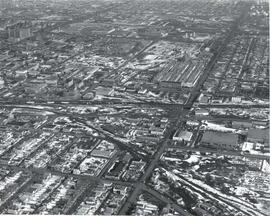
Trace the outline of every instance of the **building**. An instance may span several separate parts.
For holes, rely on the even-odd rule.
[[[8,34],[9,40],[12,40],[19,41],[20,33],[19,34],[19,29],[14,26],[10,26],[9,28],[8,26]]]
[[[10,41],[14,41],[17,42],[24,39],[31,37],[32,35],[31,29],[29,25],[25,22],[21,22],[14,24],[10,26],[7,26],[8,36]]]
[[[198,109],[195,111],[195,115],[198,116],[208,116],[209,115],[209,111],[206,109]]]
[[[114,151],[109,151],[102,149],[104,150],[98,150],[96,149],[92,151],[91,154],[93,156],[97,157],[110,158],[114,153]]]
[[[193,127],[195,127],[199,126],[200,123],[198,121],[194,120],[188,120],[186,123],[186,125]]]
[[[248,132],[247,137],[247,141],[250,142],[256,143],[257,142],[269,145],[269,128],[265,129],[251,128],[253,129],[249,129]]]
[[[159,212],[158,206],[154,205],[143,200],[141,200],[137,202],[136,211],[137,215],[158,215],[158,211]]]
[[[74,84],[74,79],[71,79],[71,80],[67,82],[67,87],[69,88],[73,86]]]
[[[238,134],[232,133],[228,133],[216,131],[206,131],[203,135],[202,139],[201,140],[201,145],[209,147],[227,149],[235,149],[237,148],[239,143],[238,140]]]
[[[163,30],[157,27],[153,26],[152,27],[148,26],[147,28],[142,28],[138,29],[137,33],[139,33],[137,34],[141,36],[152,37],[158,38],[162,37],[163,33],[164,34]]]
[[[11,8],[15,6],[15,1],[13,0],[0,0],[0,9],[4,8],[7,9]]]
[[[260,172],[254,171],[246,171],[244,175],[241,179],[242,185],[248,188],[249,189],[260,192],[270,191],[270,177],[269,173]]]
[[[104,87],[98,86],[100,87],[97,87],[95,91],[97,97],[98,96],[108,96],[112,94],[113,93],[113,89],[111,88]]]
[[[190,142],[192,138],[193,134],[194,133],[187,131],[183,131],[180,130],[176,131],[173,137],[174,142],[175,141],[179,141],[182,142],[180,141]]]
[[[166,88],[174,90],[177,89],[186,89],[191,88],[195,86],[201,74],[204,70],[206,63],[208,60],[210,56],[201,54],[200,56],[195,58],[195,55],[190,52],[185,51],[181,53],[181,57],[177,60],[171,61],[163,67],[163,69],[159,72],[155,78],[154,77],[155,82],[159,83],[160,88]],[[199,53],[198,49],[197,51],[197,55]]]
[[[113,87],[114,85],[114,79],[111,79],[107,78],[102,81],[102,85],[106,87]]]
[[[93,76],[99,69],[99,67],[94,67],[90,68],[91,69],[87,72],[87,76],[83,79],[85,80],[89,80],[92,76],[93,78]]]
[[[4,88],[5,84],[4,80],[0,78],[0,89]]]
[[[136,137],[136,141],[140,142],[144,142],[148,141],[153,142],[158,142],[160,139],[160,137],[147,135],[141,135]]]
[[[48,77],[45,81],[45,82],[48,86],[52,86],[56,87],[58,83],[58,77],[56,76],[51,76],[53,77]]]
[[[209,103],[209,97],[205,95],[201,94],[199,98],[199,103],[201,104],[205,104]]]
[[[165,81],[163,81],[159,83],[159,86],[162,91],[164,89],[169,91],[171,90],[172,92],[176,92],[180,90],[181,88],[181,83],[179,82]]]
[[[269,125],[269,121],[267,120],[253,120],[252,122],[253,126],[254,126],[257,127],[255,126],[267,127]]]
[[[94,97],[94,93],[93,92],[90,92],[86,93],[83,97],[83,99],[93,99]]]
[[[262,162],[261,168],[262,172],[270,174],[270,166],[269,161],[265,160]]]
[[[238,129],[243,128],[251,128],[252,127],[252,123],[247,121],[232,121],[232,128]]]
[[[47,85],[48,84],[44,83],[40,82],[41,83],[35,82],[29,82],[25,84],[24,87],[25,92],[31,94],[35,94],[45,91],[45,89]]]
[[[28,75],[34,77],[35,77],[41,73],[37,70],[32,69],[28,71]]]
[[[18,70],[16,71],[15,72],[15,76],[18,77],[26,77],[28,72],[27,70]]]
[[[231,100],[232,103],[241,103],[242,99],[241,97],[232,97]]]
[[[164,134],[165,130],[164,128],[152,127],[150,129],[150,133],[156,135],[162,136]]]
[[[22,27],[24,28],[20,28],[19,33],[20,38],[21,40],[27,38],[31,37],[31,31],[30,27]]]

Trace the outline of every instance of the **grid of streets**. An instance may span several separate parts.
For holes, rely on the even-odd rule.
[[[261,0],[220,0],[137,0],[133,1],[117,0],[62,0],[0,0],[0,214],[57,214],[98,215],[177,215],[268,216],[270,209],[269,83],[269,2]]]

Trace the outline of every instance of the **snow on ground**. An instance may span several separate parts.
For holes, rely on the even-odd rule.
[[[253,150],[254,144],[255,143],[248,142],[244,142],[243,146],[242,147],[242,151],[249,151]]]
[[[160,95],[154,93],[150,91],[147,93],[148,96],[157,97]]]
[[[235,197],[224,194],[212,187],[206,184],[199,180],[193,179],[189,179],[189,181],[203,188],[204,188],[205,191],[210,191],[214,193],[220,197],[229,201],[235,202],[235,204],[240,205],[241,208],[247,208],[245,207],[246,205],[248,208],[254,209],[254,205],[251,204]],[[262,215],[259,213],[255,215]],[[241,205],[245,205],[245,206],[243,206]],[[256,210],[255,212],[257,213]]]
[[[262,171],[266,173],[269,173],[270,175],[270,165],[268,161],[266,160],[264,160],[262,166]]]
[[[157,57],[157,55],[152,55],[150,54],[146,56],[143,58],[146,60],[155,60]]]
[[[99,107],[93,106],[94,107],[90,106],[75,106],[77,107],[73,106],[70,106],[69,109],[71,111],[80,113],[85,114],[85,113],[94,112],[99,110]]]
[[[242,150],[243,152],[247,151],[250,153],[248,154],[255,155],[261,155],[270,156],[270,153],[268,152],[264,153],[260,152],[262,151],[254,150],[254,145],[256,144],[249,142],[244,142],[243,147],[242,145]],[[267,169],[270,170],[270,168]]]
[[[234,191],[237,196],[243,196],[243,194],[248,193],[246,194],[251,194],[255,195],[256,193],[252,191],[245,187],[237,186],[236,185],[236,189]]]
[[[192,155],[187,159],[183,161],[185,161],[189,163],[190,164],[195,164],[199,162],[200,161],[200,157],[197,155]]]
[[[207,193],[210,192],[214,193],[222,199],[227,201],[228,202],[232,203],[239,208],[240,208],[244,211],[248,212],[252,212],[255,215],[263,216],[264,215],[257,211],[255,210],[257,210],[255,206],[249,203],[235,197],[226,195],[222,193],[214,188],[209,186],[202,182],[202,181],[191,178],[188,179],[188,181],[182,179],[175,174],[177,174],[181,175],[182,174],[180,171],[176,170],[174,170],[171,172],[164,169],[163,169],[168,177],[175,181],[182,183],[183,182],[188,185],[192,188],[195,188],[203,193]],[[212,195],[208,194],[208,196],[218,201],[220,200],[216,198]],[[191,182],[196,185],[199,186],[197,187],[192,185],[188,182]],[[204,189],[203,190],[199,188],[200,187]]]
[[[182,160],[178,158],[175,158],[162,156],[161,159],[163,159],[169,161],[176,161],[179,162],[177,161],[181,162]]]
[[[136,65],[136,69],[141,70],[146,70],[151,66],[149,65]]]
[[[206,129],[211,130],[226,132],[231,132],[236,133],[237,131],[236,129],[228,128],[222,125],[217,124],[208,122],[209,121],[203,121],[202,123],[205,125]]]
[[[16,106],[24,108],[39,109],[52,109],[54,108],[49,106],[35,105],[18,105]],[[6,105],[9,106],[13,106],[11,105]]]
[[[44,111],[40,114],[42,115],[46,115],[44,116],[49,115],[55,115],[55,113],[47,111]]]
[[[69,117],[64,116],[60,116],[56,118],[55,118],[54,122],[63,121],[67,122],[68,123],[72,123],[72,122]]]
[[[256,99],[253,101],[259,104],[269,104],[269,101],[268,100],[264,100]]]
[[[196,165],[192,167],[192,170],[195,171],[199,169],[200,167],[200,165]]]
[[[270,198],[259,198],[257,199],[259,203],[257,204],[255,204],[257,208],[261,210],[265,215],[269,215],[270,209]]]
[[[35,113],[37,115],[55,115],[55,113],[50,111],[47,111],[43,110],[48,108],[43,107],[34,107],[26,106],[28,107],[20,108],[14,108],[12,111],[12,113]],[[24,109],[25,108],[27,109]]]

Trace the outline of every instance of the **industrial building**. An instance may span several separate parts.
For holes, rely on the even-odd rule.
[[[262,143],[268,145],[269,145],[269,129],[263,129],[251,128],[253,129],[249,129],[248,132],[247,137],[247,141],[255,143],[257,142]]]
[[[17,23],[6,27],[6,28],[8,32],[8,37],[10,41],[14,41],[17,42],[30,37],[32,36],[31,28],[30,27],[27,23],[28,22],[19,22]]]
[[[176,131],[173,137],[173,140],[176,141],[181,141],[190,142],[193,136],[193,133],[188,131],[183,131],[179,130],[177,131]]]
[[[202,139],[201,140],[201,145],[209,147],[225,149],[233,149],[237,148],[239,143],[238,141],[239,139],[238,134],[232,133],[221,132],[213,131],[206,131],[203,135]]]
[[[171,88],[176,89],[187,88],[191,88],[195,86],[206,65],[205,59],[199,59],[193,60],[185,56],[183,58],[169,62],[155,78],[155,81],[158,82],[160,87],[163,88]]]

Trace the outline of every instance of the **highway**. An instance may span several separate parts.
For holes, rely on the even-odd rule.
[[[138,197],[142,191],[144,185],[151,175],[153,171],[158,163],[161,156],[164,152],[168,144],[168,139],[172,134],[174,130],[178,125],[181,120],[181,116],[185,114],[185,112],[178,112],[175,116],[175,120],[171,124],[166,131],[164,135],[164,138],[159,142],[158,147],[159,145],[158,150],[154,155],[154,157],[150,160],[146,169],[144,173],[141,177],[138,182],[139,182],[134,188],[134,189],[131,193],[126,202],[121,208],[119,212],[120,215],[125,215],[130,208],[132,204],[136,203]],[[166,203],[167,203],[167,199],[161,199]],[[179,205],[179,208],[181,208],[181,212],[184,212],[184,208],[183,210]]]
[[[184,207],[182,207],[173,201],[169,198],[165,196],[157,191],[149,187],[150,186],[143,185],[142,189],[152,195],[157,199],[158,199],[170,205],[179,213],[180,213],[181,216],[191,216],[193,215],[187,212],[187,211],[182,208]]]
[[[228,62],[227,62],[225,67],[220,78],[219,79],[216,89],[217,92],[220,88],[221,84],[223,80],[226,76],[226,72],[227,72],[230,66],[234,56],[235,56],[237,49],[239,45],[239,42],[235,47],[232,54],[231,54],[229,59]]]
[[[245,56],[243,61],[239,72],[237,78],[236,90],[234,91],[237,93],[239,92],[240,82],[240,81],[242,78],[245,72],[245,67],[248,66],[247,64],[250,54],[254,48],[255,46],[255,42],[256,44],[255,38],[252,38],[249,43],[248,47],[246,51]]]
[[[136,185],[134,190],[131,193],[127,201],[122,207],[120,210],[119,214],[121,215],[125,215],[130,207],[131,207],[131,204],[135,203],[137,199],[137,198],[140,194],[143,187],[142,187],[145,182],[150,176],[152,173],[152,172],[157,164],[160,157],[166,148],[167,142],[162,142],[161,146],[157,152],[156,153],[153,160],[151,160],[151,161],[147,168],[145,172],[140,179],[138,184]]]
[[[227,45],[232,39],[235,34],[238,30],[239,25],[244,19],[246,15],[246,11],[244,10],[243,10],[241,15],[234,21],[229,31],[227,32],[226,37],[224,42],[219,48],[216,54],[213,55],[210,61],[203,72],[203,73],[196,84],[196,85],[192,90],[191,95],[185,105],[191,108],[195,100],[196,100],[200,93],[200,91],[203,86],[203,85],[211,72],[213,70],[214,66],[221,54],[223,52]]]

